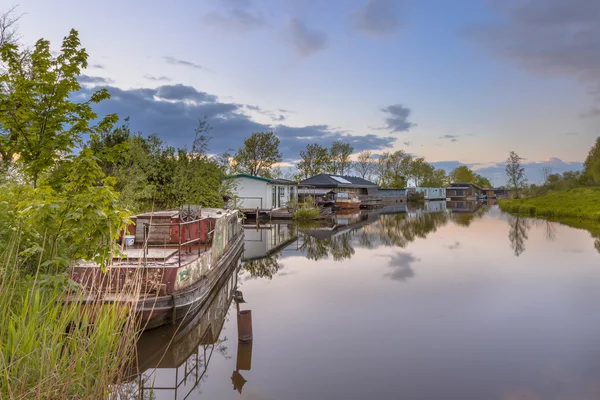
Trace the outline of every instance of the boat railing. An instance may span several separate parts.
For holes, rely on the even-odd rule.
[[[148,224],[144,226],[144,259],[147,255],[150,247],[164,247],[166,243],[162,245],[149,245],[148,242],[151,227],[169,227],[169,236],[171,233],[171,228],[177,227],[177,232],[178,240],[177,244],[178,266],[181,267],[182,252],[182,248],[189,254],[192,250],[192,245],[197,244],[198,250],[198,255],[200,255],[202,250],[202,239],[200,236],[201,226],[201,222],[204,218],[194,219],[194,220],[163,224]],[[206,237],[206,243],[211,245],[215,229],[211,220],[208,220],[209,230]],[[195,225],[197,226],[197,238],[192,238],[191,228]]]

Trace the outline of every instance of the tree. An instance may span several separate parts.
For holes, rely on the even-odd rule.
[[[584,174],[588,180],[592,184],[600,184],[600,137],[598,137],[589,152],[584,163]]]
[[[485,177],[479,174],[474,174],[475,178],[475,182],[472,183],[474,183],[478,186],[482,188],[491,188],[492,186],[491,182]]]
[[[39,39],[29,57],[24,60],[17,46],[8,42],[0,48],[1,57],[8,67],[6,72],[0,75],[0,151],[3,160],[10,162],[18,153],[18,163],[22,166],[26,176],[36,188],[40,176],[62,156],[69,153],[78,145],[82,144],[82,135],[87,134],[94,136],[118,120],[117,115],[108,115],[95,126],[90,125],[98,116],[92,111],[91,103],[97,103],[110,97],[106,89],[98,90],[85,102],[74,102],[71,95],[81,88],[77,79],[82,69],[87,67],[87,53],[81,46],[77,31],[71,30],[68,36],[64,38],[60,54],[55,57],[51,54],[49,41]]]
[[[352,162],[350,158],[351,154],[354,152],[354,148],[348,143],[345,143],[341,141],[334,141],[329,151],[329,161],[328,172],[332,174],[339,175],[343,175],[349,172],[352,165]]]
[[[244,140],[244,147],[240,148],[234,158],[234,162],[239,171],[255,176],[269,176],[271,167],[282,160],[282,156],[279,149],[280,139],[272,132],[257,132]]]
[[[327,149],[316,143],[306,145],[306,149],[300,152],[301,161],[297,165],[299,180],[305,179],[324,172],[329,163],[329,154]]]
[[[547,182],[550,175],[552,175],[552,171],[553,171],[552,167],[547,165],[548,166],[544,166],[541,168],[542,180],[543,178],[543,183],[545,183]]]
[[[475,183],[476,179],[474,172],[466,166],[463,165],[456,168],[449,173],[449,178],[452,183]]]
[[[407,186],[407,177],[410,173],[410,167],[411,157],[401,150],[399,150],[393,153],[383,152],[378,160],[376,170],[378,183],[381,187],[388,188],[402,188]]]
[[[437,169],[432,167],[433,169],[430,174],[426,175],[421,183],[422,186],[427,187],[443,187],[447,186],[448,182],[446,171],[442,169]]]
[[[521,190],[525,188],[527,181],[525,174],[524,169],[521,164],[521,158],[513,151],[511,151],[507,160],[506,170],[507,180],[507,184],[508,188],[512,190],[516,198],[520,196]]]
[[[423,157],[411,159],[409,170],[409,176],[417,187],[422,185],[422,181],[428,176],[432,176],[434,168],[429,164],[425,161]]]
[[[370,179],[371,175],[375,172],[376,167],[374,161],[372,157],[372,152],[368,150],[364,150],[358,154],[357,160],[354,164],[354,169],[359,176],[364,179]]]
[[[7,43],[16,44],[18,39],[17,26],[20,16],[14,16],[17,6],[14,6],[7,11],[0,13],[0,47]]]

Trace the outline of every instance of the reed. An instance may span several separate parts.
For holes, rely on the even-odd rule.
[[[0,312],[3,320],[0,329],[0,399],[62,399],[81,398],[100,399],[114,396],[116,388],[127,380],[129,364],[135,354],[135,345],[141,329],[135,315],[135,307],[142,288],[142,277],[131,276],[131,282],[124,291],[113,295],[116,302],[108,304],[100,299],[99,290],[85,290],[69,279],[68,274],[52,275],[42,275],[38,272],[31,276],[21,273],[18,253],[18,236],[12,239],[0,257]],[[105,274],[104,279],[111,280],[111,274]],[[107,280],[98,285],[110,284]]]

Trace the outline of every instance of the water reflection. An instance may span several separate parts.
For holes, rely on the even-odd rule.
[[[510,227],[508,236],[515,256],[520,256],[525,250],[525,243],[528,238],[528,232],[531,226],[529,219],[517,216],[508,216],[508,222]]]
[[[195,316],[184,320],[179,326],[166,326],[145,332],[137,343],[137,356],[132,369],[132,380],[118,390],[120,398],[155,399],[160,398],[169,399],[186,398],[193,393],[201,394],[201,382],[205,379],[211,360],[217,355],[225,359],[231,359],[227,336],[222,336],[221,333],[236,291],[239,263],[234,263],[226,270],[205,306],[200,309]],[[246,357],[242,352],[242,357]]]
[[[558,223],[505,215],[497,207],[450,204],[435,204],[421,209],[401,207],[339,215],[326,221],[301,225],[273,221],[263,225],[249,224],[245,227],[246,245],[240,274],[232,273],[209,306],[190,325],[144,334],[140,343],[140,371],[131,385],[146,398],[291,399],[374,398],[459,399],[593,399],[600,391],[587,386],[599,380],[600,320],[594,318],[596,305],[600,300],[600,273],[592,246],[600,246],[587,233]],[[239,327],[233,300],[241,288],[255,311],[255,344],[238,344],[234,333]]]

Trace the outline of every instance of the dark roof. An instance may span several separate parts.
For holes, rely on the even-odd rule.
[[[345,188],[343,187],[351,188],[374,187],[378,187],[378,185],[365,179],[359,177],[351,176],[347,176],[328,174],[319,174],[304,180],[299,183],[305,185],[310,185],[316,187],[327,187],[329,188],[338,187]],[[332,177],[340,178],[343,180],[350,182],[348,183],[344,183],[337,180]]]
[[[271,179],[269,183],[273,184],[286,185],[295,185],[298,183],[296,182],[291,180],[285,179]]]
[[[467,187],[469,186],[474,187],[480,190],[482,190],[482,188],[477,185],[473,183],[457,182],[455,183],[451,183],[449,187],[452,188],[458,188]]]
[[[274,179],[240,173],[241,174],[237,174],[229,176],[225,176],[224,179],[225,179],[247,178],[262,181],[273,184],[286,185],[294,185],[298,184],[294,181],[286,179]]]

